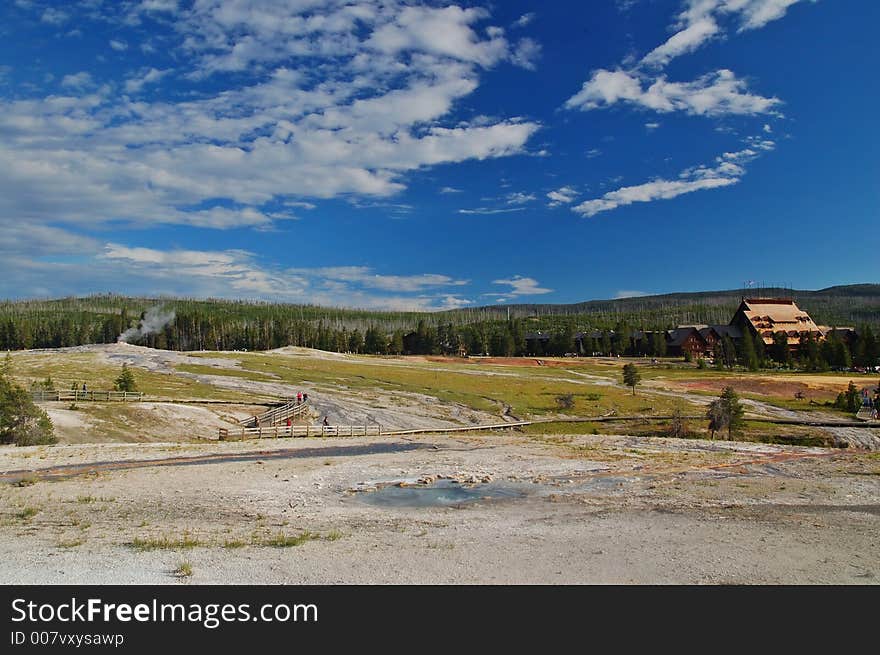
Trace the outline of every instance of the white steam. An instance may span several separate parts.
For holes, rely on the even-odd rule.
[[[125,331],[117,338],[117,342],[126,342],[136,341],[150,334],[158,332],[175,319],[175,312],[172,310],[164,313],[164,306],[156,306],[151,308],[145,313],[144,317],[139,323],[137,327],[130,328]]]

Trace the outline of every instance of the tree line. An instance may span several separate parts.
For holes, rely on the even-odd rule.
[[[116,342],[120,334],[140,324],[149,309],[160,305],[175,316],[165,325],[130,342],[140,345],[168,350],[266,350],[291,345],[330,351],[372,354],[486,354],[494,356],[561,356],[572,352],[580,354],[667,356],[666,331],[678,323],[661,321],[655,306],[634,313],[555,315],[501,318],[497,312],[459,311],[434,313],[376,312],[297,305],[218,300],[151,299],[106,295],[48,301],[0,302],[0,350],[63,347]],[[858,329],[855,341],[847,341],[835,332],[821,342],[807,335],[792,345],[784,332],[777,335],[770,347],[748,335],[734,343],[728,336],[716,345],[713,360],[717,367],[741,366],[751,370],[772,366],[796,366],[808,370],[880,365],[880,345],[873,326],[867,323]],[[704,320],[707,316],[686,314],[691,320]],[[546,338],[527,338],[540,331]],[[638,332],[647,333],[637,340]]]

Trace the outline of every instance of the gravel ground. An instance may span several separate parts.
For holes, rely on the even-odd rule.
[[[877,584],[880,574],[880,462],[873,454],[753,444],[616,436],[526,437],[512,433],[455,438],[431,436],[416,441],[379,439],[300,439],[258,444],[265,456],[230,459],[257,450],[254,443],[73,445],[48,448],[0,448],[0,472],[98,461],[220,455],[227,459],[205,464],[107,469],[54,482],[0,486],[0,582],[38,584],[83,583],[575,583],[764,583]],[[411,480],[436,475],[492,481],[525,490],[525,496],[449,506],[411,507],[378,506],[361,501],[379,481]],[[268,544],[280,536],[293,537],[309,531],[301,546],[279,547]],[[172,573],[183,560],[192,564],[193,577],[181,580]],[[369,453],[378,442],[391,452]]]

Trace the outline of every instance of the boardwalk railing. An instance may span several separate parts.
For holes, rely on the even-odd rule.
[[[243,428],[248,428],[271,427],[290,419],[300,418],[308,413],[308,401],[297,402],[293,400],[278,407],[276,407],[255,417],[250,417],[239,422]]]
[[[144,393],[140,392],[112,391],[104,391],[62,390],[58,391],[50,390],[31,390],[31,397],[34,402],[65,401],[100,401],[123,402],[137,402],[143,400]]]
[[[309,425],[297,426],[276,425],[262,427],[219,428],[219,441],[274,438],[307,437],[381,436],[383,433],[380,425],[340,426]]]

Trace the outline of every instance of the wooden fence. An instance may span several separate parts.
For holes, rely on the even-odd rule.
[[[297,426],[276,425],[261,427],[219,428],[219,441],[276,438],[305,437],[333,437],[380,436],[384,435],[380,425],[340,426],[309,425]]]
[[[240,425],[244,428],[250,428],[271,427],[290,419],[300,418],[308,413],[308,401],[296,402],[295,400],[291,400],[280,406],[267,411],[257,416],[248,418],[240,421]]]
[[[74,390],[59,391],[49,390],[31,390],[31,394],[33,402],[66,401],[64,402],[90,401],[131,402],[137,402],[143,400],[144,395],[142,392]]]

